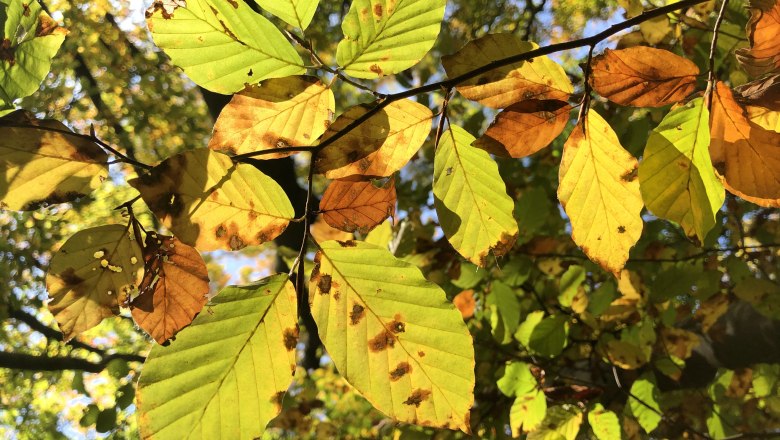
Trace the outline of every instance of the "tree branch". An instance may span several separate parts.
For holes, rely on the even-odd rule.
[[[79,370],[94,373],[98,373],[105,369],[108,364],[113,360],[120,359],[130,362],[142,362],[146,359],[142,356],[125,354],[113,354],[103,357],[100,362],[92,362],[84,359],[64,356],[32,355],[21,353],[5,352],[0,352],[0,368],[19,370],[46,371]]]

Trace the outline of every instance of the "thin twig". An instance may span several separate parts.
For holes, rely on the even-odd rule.
[[[308,307],[308,300],[305,296],[305,256],[308,242],[311,234],[310,230],[313,213],[311,206],[313,197],[313,182],[316,156],[318,152],[314,151],[311,156],[307,180],[307,193],[304,214],[304,231],[300,249],[297,258],[296,291],[299,311],[298,313],[299,317],[304,316],[303,307]]]
[[[713,37],[712,37],[709,55],[709,63],[708,84],[706,96],[707,96],[707,106],[710,113],[712,109],[712,95],[715,89],[715,81],[717,80],[717,76],[715,73],[715,56],[719,34],[719,29],[723,20],[724,14],[729,0],[723,0],[713,30]]]

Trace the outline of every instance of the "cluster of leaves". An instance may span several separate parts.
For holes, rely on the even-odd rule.
[[[627,21],[592,37],[542,47],[508,33],[482,35],[441,60],[447,79],[394,94],[384,94],[359,82],[396,75],[416,65],[434,45],[445,13],[445,0],[353,1],[344,18],[332,68],[305,34],[319,3],[315,0],[255,2],[262,14],[245,1],[157,0],[146,13],[147,24],[157,46],[201,88],[233,96],[217,120],[208,146],[170,156],[152,168],[91,134],[76,134],[61,123],[13,109],[13,102],[37,90],[65,34],[36,3],[3,0],[2,97],[7,113],[0,126],[0,204],[7,210],[33,210],[86,197],[107,179],[110,154],[135,168],[130,184],[139,195],[119,206],[127,221],[77,231],[51,258],[46,283],[52,312],[67,341],[128,307],[136,324],[158,342],[145,361],[137,400],[142,437],[177,438],[186,435],[256,438],[279,413],[296,368],[300,311],[309,312],[334,368],[375,407],[394,421],[499,436],[507,424],[513,435],[574,439],[587,424],[600,440],[664,429],[723,436],[744,429],[776,429],[778,372],[775,364],[721,373],[703,396],[715,404],[707,414],[678,419],[665,415],[690,396],[680,389],[661,397],[660,380],[678,382],[701,337],[680,324],[691,318],[709,333],[735,296],[777,319],[777,275],[755,276],[759,270],[734,257],[725,270],[700,269],[672,256],[722,237],[726,191],[766,209],[780,206],[780,142],[778,94],[780,2],[756,2],[747,25],[748,46],[736,50],[736,60],[754,80],[734,88],[716,79],[717,32],[727,14],[692,0],[645,12],[640,2],[626,2]],[[200,313],[210,297],[208,269],[199,251],[236,251],[275,240],[293,222],[304,222],[305,234],[290,274],[277,274],[247,285],[226,287],[212,299],[207,313]],[[664,48],[630,44],[592,56],[597,42],[639,24],[642,43],[663,46],[684,25],[697,31],[696,21],[713,30],[712,48],[703,60],[710,78],[701,81],[699,64]],[[403,168],[419,154],[432,156],[432,206],[444,240],[436,241],[411,208],[395,230],[386,222],[411,194]],[[545,188],[517,190],[514,167],[545,152],[568,129],[557,169],[557,196],[569,225],[556,218]],[[254,166],[258,159],[278,159],[299,153],[309,154],[307,203],[300,219],[281,185]],[[594,91],[610,113],[633,106],[661,119],[643,143],[642,163],[622,145],[617,131],[592,104]],[[689,241],[677,248],[653,237],[636,250],[670,264],[656,273],[630,268],[629,254],[642,237],[648,218],[657,229],[661,218],[677,224]],[[498,113],[479,138],[452,122],[469,100]],[[570,76],[549,54],[589,46],[579,97]],[[336,107],[335,83],[353,86],[375,100],[346,108]],[[513,401],[497,418],[474,394],[493,388]],[[624,403],[598,398],[606,388],[593,377],[611,370]],[[145,228],[132,207],[141,199],[165,232]],[[587,258],[560,255],[565,228]],[[733,251],[772,249],[771,238]],[[421,96],[438,92],[437,114]],[[315,209],[315,181],[328,185]],[[475,352],[474,340],[491,342],[491,352]],[[591,371],[587,378],[566,377],[583,365]],[[754,408],[753,416],[738,420],[740,404]],[[624,390],[618,369],[632,382]],[[280,31],[269,15],[286,24]]]

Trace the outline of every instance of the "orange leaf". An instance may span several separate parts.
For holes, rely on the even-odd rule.
[[[317,243],[321,243],[332,240],[341,241],[354,240],[354,234],[341,231],[332,227],[325,222],[320,215],[311,226],[311,235]]]
[[[145,262],[145,273],[139,288],[139,295],[130,304],[134,321],[160,344],[170,339],[180,330],[190,324],[206,303],[209,290],[209,280],[206,264],[196,249],[184,244],[174,237],[151,234],[146,237],[146,245],[144,253]]]
[[[780,207],[780,133],[764,129],[747,119],[743,108],[736,102],[730,89],[720,81],[712,98],[710,155],[713,163],[727,190],[744,199],[765,207]]]
[[[643,107],[659,107],[680,101],[694,91],[696,78],[699,73],[698,67],[692,62],[669,51],[642,46],[616,50],[608,50],[593,59],[591,81],[594,90],[602,96],[620,105]]]
[[[566,102],[554,100],[526,100],[511,105],[497,115],[493,122],[481,138],[476,141],[475,146],[497,156],[506,157],[520,158],[533,154],[549,145],[564,129],[568,121],[571,108]]]
[[[473,317],[476,305],[474,297],[474,293],[473,289],[469,289],[461,292],[454,297],[453,300],[454,305],[456,306],[461,313],[464,320],[466,320]]]
[[[738,60],[751,76],[757,76],[780,68],[780,40],[778,36],[780,32],[780,1],[776,1],[774,5],[763,10],[755,7],[751,11],[751,16],[746,26],[746,30],[751,48],[740,48],[735,52]]]
[[[381,187],[376,187],[371,181],[349,180],[335,180],[327,188],[320,203],[320,210],[326,223],[335,228],[347,232],[357,231],[364,235],[381,223],[389,216],[393,216],[395,211],[396,197],[396,192],[393,178]]]

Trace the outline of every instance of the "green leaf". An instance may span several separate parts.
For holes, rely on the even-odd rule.
[[[598,316],[608,309],[613,300],[617,299],[620,295],[617,290],[615,284],[611,282],[604,282],[594,291],[589,296],[589,301],[587,311],[594,315]]]
[[[116,407],[112,407],[101,411],[97,416],[96,423],[96,431],[100,433],[105,433],[110,431],[116,427],[117,412]]]
[[[281,402],[296,369],[295,349],[298,337],[296,292],[286,275],[275,275],[250,285],[227,287],[212,300],[211,313],[199,314],[190,326],[182,330],[168,347],[154,345],[145,363],[138,385],[139,422],[142,438],[169,439],[194,438],[226,438],[245,439],[258,438],[263,434],[266,424],[281,412]]]
[[[648,209],[657,216],[679,223],[688,236],[696,236],[701,243],[705,237],[715,224],[717,213],[725,199],[725,190],[716,175],[709,154],[710,135],[709,130],[709,114],[703,98],[697,98],[687,104],[671,111],[662,121],[660,125],[650,134],[638,174],[642,196]]]
[[[520,325],[514,337],[525,347],[529,347],[532,333],[534,329],[544,318],[545,312],[540,310],[529,313],[524,321]]]
[[[578,434],[582,421],[583,415],[581,411],[572,405],[563,405],[561,406],[555,406],[548,409],[544,419],[541,424],[541,428],[531,433],[527,436],[527,440],[574,440]]]
[[[585,270],[582,266],[576,265],[571,265],[561,277],[560,284],[559,302],[562,307],[571,307],[574,299],[577,294],[580,287],[585,280],[586,276]]]
[[[67,31],[56,24],[42,9],[38,1],[10,1],[0,5],[0,16],[4,19],[2,36],[3,46],[0,50],[0,105],[10,107],[14,100],[28,96],[35,92],[50,70],[52,58],[55,56],[63,42]]]
[[[349,241],[343,242],[328,241],[320,245],[311,278],[310,299],[312,313],[324,345],[339,372],[380,411],[400,421],[442,428],[459,429],[469,433],[469,411],[473,403],[474,371],[474,351],[471,337],[459,311],[447,299],[441,288],[426,280],[418,268],[395,257],[387,250],[362,242]]]
[[[597,403],[588,413],[588,421],[595,435],[598,440],[621,440],[621,428],[619,420],[617,416],[614,412],[605,409],[601,403]]]
[[[449,130],[443,133],[435,155],[433,192],[438,219],[444,233],[452,245],[460,254],[474,263],[483,267],[488,264],[491,250],[497,258],[511,249],[518,234],[518,226],[512,215],[514,202],[506,193],[506,187],[499,173],[497,164],[486,151],[470,146],[475,138],[463,129],[452,125]]]
[[[538,429],[546,414],[547,408],[547,403],[545,395],[543,391],[539,389],[535,389],[526,393],[517,395],[510,409],[510,428],[514,436],[519,436],[523,431],[528,432]]]
[[[568,317],[564,315],[556,315],[545,318],[536,325],[533,330],[527,347],[531,350],[543,356],[553,357],[559,355],[567,345],[568,339],[567,340],[569,326]]]
[[[545,190],[539,187],[536,187],[524,192],[516,202],[514,212],[515,217],[518,223],[520,233],[519,240],[522,243],[526,243],[539,234],[539,232],[550,220],[552,213],[553,205]]]
[[[458,279],[454,279],[451,281],[453,285],[462,289],[472,289],[488,275],[486,270],[467,262],[462,262],[460,266],[460,275]]]
[[[446,0],[354,0],[342,23],[344,38],[337,46],[337,62],[346,74],[359,78],[375,78],[400,72],[416,64],[430,50],[437,38],[444,15]]]
[[[529,365],[523,362],[512,362],[505,366],[504,374],[497,382],[497,386],[502,393],[510,397],[527,394],[531,392],[538,387],[538,383],[536,379],[531,373]]]
[[[739,298],[753,305],[756,310],[762,314],[773,319],[780,319],[780,286],[774,282],[764,279],[754,278],[748,278],[735,285],[734,292]]]
[[[658,425],[662,419],[660,407],[658,403],[658,398],[660,393],[656,385],[653,373],[646,373],[634,382],[630,390],[631,396],[628,403],[632,413],[642,427],[647,433],[651,433]]]
[[[513,289],[503,283],[496,281],[491,286],[491,290],[485,299],[492,312],[491,320],[492,334],[500,344],[506,344],[512,341],[512,338],[518,327],[520,319],[520,303],[517,295]]]
[[[309,25],[318,6],[319,0],[256,0],[257,4],[262,8],[278,17],[287,23],[304,31]]]
[[[264,79],[297,75],[305,73],[302,60],[294,48],[268,19],[256,13],[243,1],[187,0],[185,7],[172,7],[173,12],[169,13],[157,1],[147,13],[147,24],[157,45],[197,84],[216,93],[231,94],[242,90],[246,84],[255,84]]]

